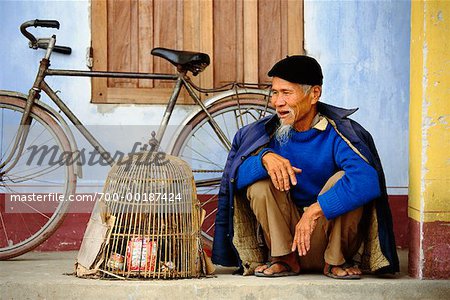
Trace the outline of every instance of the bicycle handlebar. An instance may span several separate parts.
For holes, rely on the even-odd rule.
[[[59,29],[60,28],[60,24],[58,21],[54,20],[40,20],[36,19],[34,22],[34,26],[37,27],[43,27],[54,28]]]
[[[48,45],[49,39],[37,39],[34,35],[27,31],[27,28],[32,26],[35,27],[43,27],[60,29],[60,23],[55,20],[41,20],[35,19],[37,20],[32,20],[25,22],[20,26],[20,30],[23,35],[30,41],[29,47],[35,49],[41,48],[39,49],[47,49]],[[71,54],[72,51],[70,47],[62,46],[58,46],[54,45],[53,51],[58,52],[64,54]]]

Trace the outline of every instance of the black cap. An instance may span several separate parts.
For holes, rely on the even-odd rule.
[[[293,56],[288,56],[276,63],[268,73],[268,77],[277,77],[281,78],[290,82],[302,84],[313,85],[322,85],[323,81],[323,76],[321,68],[318,62],[313,58],[308,56],[300,55]]]

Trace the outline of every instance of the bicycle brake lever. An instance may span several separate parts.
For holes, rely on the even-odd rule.
[[[37,39],[36,43],[29,42],[29,47],[35,49],[39,49],[37,48],[43,49],[47,49],[50,41],[50,38],[41,38]],[[70,47],[64,46],[57,46],[55,45],[53,49],[54,52],[56,52],[64,54],[71,54],[72,50]]]

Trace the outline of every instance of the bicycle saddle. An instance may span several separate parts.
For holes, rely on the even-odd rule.
[[[191,71],[194,76],[203,71],[210,63],[210,58],[208,54],[197,52],[182,51],[164,48],[154,48],[151,52],[152,55],[158,56],[163,58],[167,60],[171,63],[176,66],[179,71]]]

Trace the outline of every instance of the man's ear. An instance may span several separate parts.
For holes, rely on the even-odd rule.
[[[322,87],[318,85],[316,85],[311,88],[310,96],[311,94],[311,104],[315,104],[319,101],[322,91]]]

